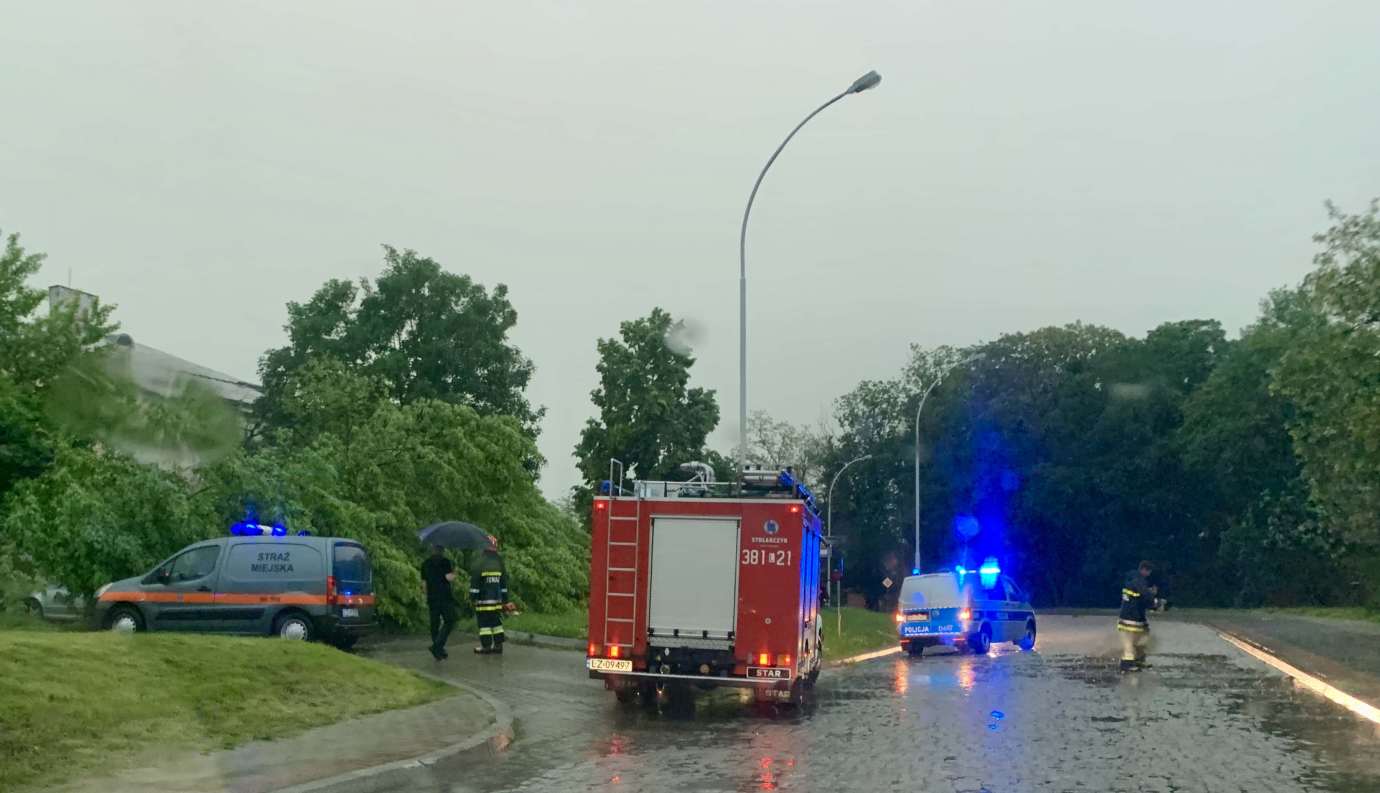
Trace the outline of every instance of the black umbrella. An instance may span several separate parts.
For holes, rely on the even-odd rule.
[[[437,545],[454,549],[480,549],[488,547],[492,539],[489,533],[471,523],[456,521],[448,521],[431,525],[421,530],[418,536],[422,543],[428,545]]]

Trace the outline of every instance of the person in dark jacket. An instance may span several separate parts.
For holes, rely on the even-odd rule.
[[[432,641],[430,652],[437,661],[448,657],[445,646],[456,620],[455,601],[451,586],[456,577],[453,564],[444,554],[444,549],[439,545],[433,546],[432,555],[421,564],[421,573],[430,616],[430,629]]]
[[[502,613],[508,602],[508,593],[506,569],[497,547],[497,538],[490,536],[488,545],[479,556],[472,570],[470,593],[476,614],[480,644],[474,651],[478,654],[499,654],[503,653],[504,631],[502,623]]]
[[[1136,569],[1127,574],[1122,587],[1120,612],[1117,626],[1122,646],[1122,657],[1119,668],[1123,672],[1137,671],[1147,666],[1145,658],[1149,637],[1148,611],[1155,607],[1156,587],[1149,582],[1154,567],[1150,561],[1141,561]]]

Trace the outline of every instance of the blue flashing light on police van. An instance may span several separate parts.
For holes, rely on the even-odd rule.
[[[978,569],[982,586],[988,589],[993,588],[997,582],[997,578],[1001,572],[1000,567],[995,557],[988,557]]]
[[[912,568],[911,574],[914,575],[918,575],[920,574],[920,570],[917,566],[917,568]]]

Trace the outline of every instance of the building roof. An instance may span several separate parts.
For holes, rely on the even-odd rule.
[[[186,360],[153,347],[136,342],[127,334],[117,334],[109,338],[110,344],[127,351],[130,375],[139,389],[164,397],[170,397],[179,392],[185,380],[200,382],[228,401],[246,407],[252,404],[262,393],[262,388],[258,385]]]

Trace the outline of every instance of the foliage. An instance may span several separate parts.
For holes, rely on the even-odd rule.
[[[490,292],[464,275],[447,272],[437,262],[411,251],[384,247],[385,269],[376,282],[329,280],[305,303],[288,303],[288,345],[266,352],[259,366],[266,393],[259,410],[269,426],[284,427],[291,419],[284,411],[296,373],[316,358],[329,358],[376,379],[398,403],[433,400],[469,406],[482,415],[514,416],[533,437],[542,411],[532,409],[523,394],[534,367],[507,338],[518,318],[502,283]]]
[[[1373,201],[1365,214],[1347,215],[1329,206],[1334,225],[1315,239],[1324,247],[1315,259],[1316,269],[1305,282],[1302,299],[1321,319],[1302,328],[1297,343],[1282,355],[1273,386],[1278,394],[1294,403],[1296,415],[1289,428],[1313,498],[1329,521],[1349,542],[1380,549],[1380,473],[1380,373],[1380,205]]]
[[[227,748],[251,741],[271,739],[374,712],[417,705],[451,695],[455,689],[383,663],[371,661],[321,645],[256,639],[155,634],[130,637],[103,632],[0,631],[0,757],[5,757],[4,787],[53,786],[89,772],[109,773],[148,757]],[[271,674],[272,685],[265,685],[265,674]]]
[[[104,339],[115,327],[110,321],[112,307],[95,304],[83,311],[75,304],[57,307],[42,316],[33,316],[44,299],[44,291],[27,287],[27,281],[39,272],[45,257],[41,254],[29,254],[19,243],[18,234],[11,234],[5,240],[5,247],[0,256],[0,374],[26,390],[40,392],[79,355]]]
[[[282,410],[293,418],[291,428],[275,435],[267,446],[229,459],[205,471],[205,496],[223,526],[250,511],[265,519],[284,519],[295,529],[359,539],[371,550],[381,615],[403,626],[421,626],[425,612],[418,569],[423,551],[415,534],[421,527],[440,520],[461,519],[479,524],[501,538],[515,602],[542,611],[567,608],[587,592],[587,539],[577,523],[541,496],[523,464],[533,453],[533,441],[513,417],[482,416],[467,406],[426,399],[400,405],[380,394],[377,380],[354,372],[336,361],[313,362],[294,375]]]
[[[775,419],[765,411],[754,411],[748,419],[748,458],[750,464],[769,467],[792,468],[795,475],[816,493],[822,493],[825,483],[822,479],[828,447],[827,435],[824,429]]]
[[[670,343],[683,326],[658,307],[648,317],[620,323],[620,339],[599,339],[597,346],[600,358],[597,368],[601,382],[591,395],[599,417],[588,420],[574,452],[586,483],[592,484],[607,478],[610,457],[624,461],[630,477],[651,480],[680,478],[677,467],[686,462],[704,460],[706,438],[718,423],[719,411],[713,391],[689,386],[690,370],[695,360],[680,343]]]
[[[59,445],[52,465],[40,476],[20,482],[7,499],[2,526],[18,554],[25,556],[40,571],[75,594],[90,596],[99,586],[111,581],[145,572],[162,559],[193,540],[203,537],[208,528],[207,514],[193,505],[184,480],[114,452],[67,444]]]
[[[226,455],[242,441],[241,416],[206,384],[186,378],[174,384],[172,393],[151,398],[143,395],[133,379],[129,349],[116,345],[98,354],[81,356],[57,375],[43,402],[48,418],[68,434],[95,440],[149,463],[178,461],[188,467]]]

